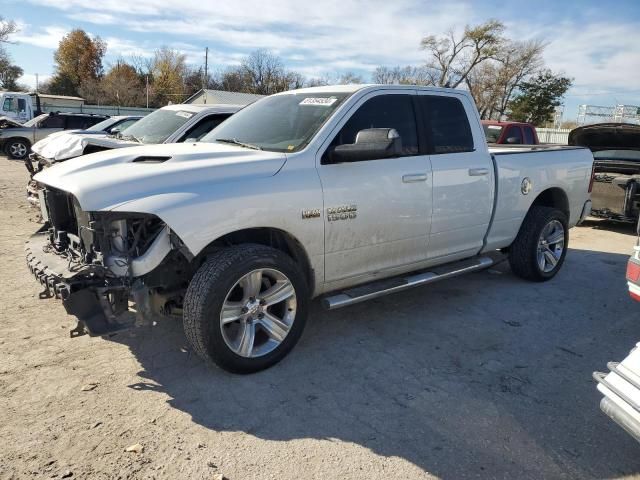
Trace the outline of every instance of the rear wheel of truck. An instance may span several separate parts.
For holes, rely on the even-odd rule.
[[[20,160],[25,158],[29,152],[30,146],[28,141],[20,139],[10,139],[7,143],[6,152],[9,158],[14,159],[18,159]]]
[[[282,359],[292,349],[299,339],[305,326],[309,300],[309,293],[305,278],[298,265],[286,254],[278,250],[260,245],[248,244],[229,247],[214,254],[199,268],[189,285],[185,298],[183,318],[185,334],[191,345],[199,356],[232,373],[251,373],[270,367]]]
[[[568,242],[568,223],[566,215],[561,211],[553,208],[540,206],[533,206],[527,214],[515,240],[509,249],[509,261],[512,271],[517,275],[525,279],[535,281],[545,281],[554,277],[560,269],[565,259]]]

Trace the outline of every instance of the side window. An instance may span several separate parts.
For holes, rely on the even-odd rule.
[[[430,95],[419,95],[419,101],[427,127],[431,149],[431,153],[436,154],[469,152],[474,150],[473,138],[467,114],[461,101],[453,97]]]
[[[7,112],[14,111],[15,111],[14,102],[13,103],[13,98],[9,97],[4,100],[2,110]]]
[[[116,129],[121,132],[130,126],[134,124],[138,120],[134,119],[128,119],[130,120],[125,120],[110,128],[109,131]]]
[[[531,127],[525,126],[524,128],[523,126],[525,140],[525,144],[529,145],[533,145],[535,143],[533,131]]]
[[[505,137],[505,142],[511,144],[522,144],[523,140],[520,126],[510,126],[507,131]]]
[[[402,155],[414,155],[418,153],[417,129],[411,95],[397,95],[380,95],[366,101],[351,117],[336,136],[325,153],[322,163],[328,163],[328,154],[335,146],[355,143],[357,134],[362,130],[373,128],[394,128],[399,133],[402,144]]]
[[[199,140],[230,116],[232,114],[218,114],[216,115],[211,115],[201,120],[184,134],[178,142],[183,142],[188,139],[194,139]]]
[[[43,120],[42,120],[39,126],[41,128],[64,128],[65,124],[65,120],[64,117],[57,115],[51,115]]]
[[[24,99],[18,99],[18,110],[19,112],[23,112],[26,111],[26,100]]]
[[[76,116],[70,116],[66,118],[66,129],[86,129],[89,125],[88,119],[86,117]]]

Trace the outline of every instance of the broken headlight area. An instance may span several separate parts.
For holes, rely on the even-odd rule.
[[[45,288],[41,296],[55,296],[61,298],[68,313],[77,317],[79,322],[72,335],[87,333],[95,335],[106,335],[140,323],[148,323],[154,314],[179,313],[185,282],[189,272],[187,252],[181,242],[158,217],[149,214],[110,212],[84,212],[74,197],[68,193],[46,188],[43,192],[45,226],[27,242],[27,262],[32,272]],[[129,314],[130,309],[136,311],[136,316]]]

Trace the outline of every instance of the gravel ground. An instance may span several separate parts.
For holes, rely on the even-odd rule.
[[[640,446],[599,411],[599,397],[590,374],[612,360],[621,360],[640,338],[640,306],[628,299],[624,280],[625,262],[634,242],[633,231],[596,221],[572,230],[571,246],[564,268],[554,280],[540,285],[514,278],[507,265],[332,312],[323,312],[314,301],[309,324],[301,342],[285,360],[270,370],[250,376],[236,376],[207,368],[189,350],[179,322],[164,320],[155,327],[105,339],[83,337],[70,340],[68,330],[75,325],[56,299],[38,300],[39,287],[26,269],[23,253],[24,239],[37,228],[23,195],[27,175],[22,163],[0,159],[0,388],[2,404],[0,411],[0,478],[124,478],[212,479],[221,474],[231,480],[245,479],[500,478],[629,478],[640,473]],[[140,453],[124,451],[136,443],[144,449]]]

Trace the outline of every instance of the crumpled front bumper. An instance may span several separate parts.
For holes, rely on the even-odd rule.
[[[106,268],[96,265],[80,265],[69,262],[67,258],[50,251],[47,232],[38,232],[30,237],[25,246],[27,264],[29,269],[43,287],[43,291],[39,294],[40,298],[48,298],[53,297],[61,299],[67,313],[78,318],[78,324],[70,333],[72,337],[87,334],[94,336],[103,336],[133,327],[136,318],[121,318],[128,316],[115,313],[127,309],[127,305],[122,302],[128,302],[129,288],[124,279],[111,276]]]

